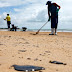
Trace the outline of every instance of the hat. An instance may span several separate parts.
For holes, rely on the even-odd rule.
[[[9,15],[8,13],[7,15]]]
[[[47,1],[46,5],[51,4],[51,1]]]

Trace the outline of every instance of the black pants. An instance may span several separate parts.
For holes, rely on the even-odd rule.
[[[51,28],[57,28],[58,22],[58,15],[51,18]]]
[[[7,21],[7,25],[9,29],[10,27],[11,21]]]

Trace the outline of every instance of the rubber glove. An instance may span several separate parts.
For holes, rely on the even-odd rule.
[[[58,9],[55,11],[58,12],[60,10]]]
[[[51,16],[50,15],[48,21],[50,21]]]
[[[50,21],[50,18],[47,20]]]

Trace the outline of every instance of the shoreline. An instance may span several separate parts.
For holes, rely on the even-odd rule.
[[[72,30],[62,29],[58,29],[57,32],[72,32]],[[41,30],[39,31],[41,32],[51,32],[51,29],[43,29]],[[40,29],[27,29],[26,32],[29,31],[36,32]],[[0,31],[8,31],[8,29],[0,29]],[[17,31],[22,31],[22,29],[17,29]]]

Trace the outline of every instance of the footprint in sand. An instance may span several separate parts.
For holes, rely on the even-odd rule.
[[[41,61],[43,60],[38,60]]]
[[[4,45],[2,44],[0,44],[0,45]]]
[[[12,57],[14,57],[13,55]]]
[[[37,58],[35,59],[33,60],[36,61],[39,59]]]
[[[1,49],[0,51],[2,51]]]
[[[21,38],[18,39],[26,40],[27,39]]]
[[[36,59],[34,59],[34,61],[38,61],[38,57],[37,59],[36,57]],[[39,61],[43,61],[41,60],[39,60]]]
[[[49,51],[44,51],[47,53],[52,53]]]
[[[20,57],[18,58],[22,58],[24,57]]]
[[[0,65],[1,67],[1,63]]]
[[[29,42],[25,42],[24,44],[29,44]]]
[[[11,37],[10,35],[9,38]]]
[[[40,54],[38,55],[44,56],[46,55]]]

